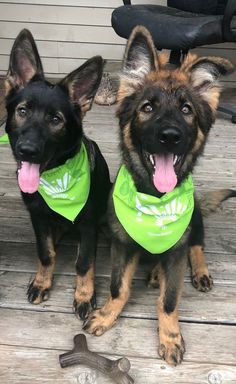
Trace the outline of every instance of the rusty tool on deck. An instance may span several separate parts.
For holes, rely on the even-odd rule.
[[[62,368],[64,368],[76,364],[83,364],[98,370],[112,379],[118,384],[133,384],[134,380],[128,375],[130,368],[130,361],[124,357],[117,360],[111,360],[89,350],[88,347],[86,338],[84,334],[77,334],[74,338],[74,348],[70,351],[59,356],[59,361]]]

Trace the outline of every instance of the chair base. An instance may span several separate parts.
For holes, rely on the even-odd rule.
[[[218,107],[218,111],[222,112],[231,116],[231,119],[232,123],[236,124],[236,107],[233,106],[229,104],[224,103],[220,103]]]

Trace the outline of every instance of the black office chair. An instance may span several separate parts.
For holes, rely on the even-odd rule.
[[[115,9],[112,14],[112,26],[116,33],[120,36],[127,39],[135,25],[143,25],[149,30],[153,37],[154,42],[158,50],[167,49],[171,50],[169,62],[175,65],[179,65],[190,49],[205,45],[227,42],[236,42],[236,32],[232,27],[232,23],[233,17],[236,11],[236,0],[167,0],[168,6],[152,5],[148,4],[142,5],[131,5],[131,0],[123,0],[124,5]],[[232,122],[236,124],[236,107],[226,104],[220,103],[218,110],[232,116]]]

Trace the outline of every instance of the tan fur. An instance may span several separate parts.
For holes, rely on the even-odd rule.
[[[188,72],[190,68],[193,64],[194,63],[197,61],[198,57],[197,55],[192,53],[188,53],[188,54],[185,58],[182,64],[181,65],[180,70],[184,72]]]
[[[52,133],[54,135],[59,137],[59,136],[64,134],[65,130],[65,127],[66,119],[62,111],[58,111],[57,114],[60,116],[61,120],[57,125],[53,124],[50,120],[49,127],[50,125],[50,130]]]
[[[166,52],[160,52],[162,53],[158,53],[158,62],[160,69],[163,69],[167,64],[169,60],[169,54]]]
[[[198,57],[195,55],[189,54],[186,58],[181,66],[180,70],[188,73],[191,79],[193,87],[199,88],[199,92],[211,108],[214,113],[218,107],[219,101],[219,97],[221,92],[221,88],[217,80],[211,72],[208,72],[206,68],[202,68],[194,69],[197,64],[200,64],[205,61],[209,62],[209,65],[213,64],[218,65],[224,67],[226,74],[228,74],[232,72],[234,68],[233,64],[229,61],[223,58],[219,57]],[[201,87],[201,85],[207,82],[208,80],[208,85]]]
[[[147,83],[158,85],[158,86],[171,92],[174,89],[181,85],[187,85],[189,81],[189,76],[179,70],[171,71],[163,69],[159,71],[152,71],[146,75],[145,79],[138,77],[131,77],[126,74],[122,74],[120,78],[120,83],[117,95],[117,100],[119,104],[124,98],[129,96],[143,87],[144,83],[149,84]]]
[[[130,133],[130,123],[128,123],[125,127],[123,131],[124,142],[127,148],[131,151],[134,149]]]
[[[137,78],[130,79],[130,78],[124,75],[121,75],[120,79],[120,83],[119,88],[117,94],[117,101],[118,103],[124,99],[124,98],[129,96],[133,94],[138,88],[142,86],[143,83]]]
[[[210,278],[209,272],[205,261],[205,257],[202,246],[197,245],[190,247],[189,256],[189,258],[191,266],[192,273],[192,277],[195,288],[199,290],[203,290],[201,286],[200,281],[204,276]],[[211,286],[208,288],[211,289]]]
[[[50,289],[52,285],[53,274],[55,267],[56,257],[56,253],[54,247],[53,241],[51,237],[47,238],[48,251],[50,256],[51,262],[51,264],[47,266],[43,266],[39,260],[39,262],[38,269],[35,278],[33,282],[33,286],[38,288],[42,293],[46,290]],[[34,302],[34,304],[39,304],[43,300],[47,300],[48,296],[42,297],[42,295],[38,295],[37,299]]]
[[[192,152],[192,153],[196,153],[201,148],[205,141],[205,136],[201,130],[202,129],[198,128],[197,138],[194,144],[194,146]]]
[[[181,289],[178,289],[178,296],[177,303],[176,307],[172,313],[167,314],[164,309],[164,301],[166,290],[166,284],[165,275],[160,266],[158,272],[159,270],[160,296],[158,302],[158,308],[159,330],[159,347],[158,351],[161,358],[165,359],[167,363],[171,365],[175,365],[180,363],[182,359],[183,352],[185,350],[178,320],[178,305],[181,294]],[[184,277],[185,268],[178,272]],[[174,355],[175,359],[172,359]]]
[[[208,103],[213,111],[216,112],[217,109],[219,104],[219,99],[221,91],[221,87],[218,85],[214,87],[213,87],[208,94],[206,94],[204,98]]]
[[[9,96],[8,95],[12,89],[13,87],[12,83],[9,78],[7,78],[4,83],[5,91],[5,96]]]
[[[164,89],[168,89],[170,91],[176,88],[180,85],[186,85],[188,82],[188,76],[184,73],[182,73],[179,69],[172,71],[163,69],[157,72],[150,72],[150,73],[147,78],[150,82],[159,86]]]
[[[13,115],[12,123],[13,127],[15,125],[19,127],[20,127],[24,124],[25,120],[25,118],[20,116],[18,112],[16,111],[20,108],[28,106],[27,105],[27,101],[25,101],[27,100],[23,101],[19,104],[17,105],[14,116]]]
[[[92,316],[89,326],[90,327],[85,329],[89,333],[93,333],[97,336],[101,335],[113,326],[128,300],[130,293],[130,287],[133,276],[136,269],[138,260],[138,255],[132,259],[132,260],[126,267],[122,278],[122,282],[118,297],[114,299],[110,296],[108,297],[107,301],[104,306],[100,309],[93,312],[91,316]]]
[[[200,63],[206,60],[215,64],[218,65],[224,66],[227,73],[228,74],[232,73],[234,69],[234,65],[228,60],[221,57],[210,56],[204,57],[198,57],[197,55],[193,54],[188,54],[186,58],[181,66],[181,70],[188,72],[192,70],[193,65]]]
[[[219,189],[221,190],[217,190],[209,191],[201,195],[200,202],[201,211],[204,216],[207,216],[211,213],[217,210],[217,209],[223,201],[231,197],[235,196],[235,192],[233,190],[229,189]]]
[[[91,299],[93,295],[94,291],[94,267],[92,264],[91,266],[87,272],[84,276],[81,276],[77,275],[76,280],[76,282],[75,299],[77,303],[85,302],[89,302]]]
[[[69,93],[71,101],[76,105],[79,102],[80,107],[81,111],[81,118],[83,119],[86,114],[86,112],[90,110],[92,102],[92,100],[89,100],[85,97],[87,96],[81,97],[78,101],[76,97],[75,98],[74,89],[74,84],[72,83],[69,88]]]

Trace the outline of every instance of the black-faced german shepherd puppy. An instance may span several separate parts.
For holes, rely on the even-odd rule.
[[[34,39],[28,30],[23,30],[16,39],[11,52],[9,68],[6,81],[6,105],[8,114],[6,127],[13,153],[18,165],[18,182],[21,189],[23,200],[30,214],[36,238],[39,261],[38,272],[28,288],[28,298],[31,303],[37,304],[47,299],[51,288],[56,257],[55,242],[58,232],[75,231],[80,239],[80,246],[76,263],[77,280],[74,301],[74,308],[81,318],[85,319],[90,309],[96,307],[96,301],[94,289],[94,264],[96,251],[97,231],[98,221],[106,211],[107,199],[110,188],[109,171],[106,163],[97,145],[83,135],[82,122],[84,114],[90,109],[101,79],[103,70],[103,59],[99,56],[93,57],[58,83],[54,85],[45,80],[41,62]],[[81,210],[72,222],[67,218],[50,208],[38,191],[41,175],[50,170],[57,172],[67,161],[73,159],[81,152],[83,147],[86,177],[84,199]],[[73,169],[74,178],[80,176],[80,169]],[[63,193],[62,200],[66,195],[68,186],[63,184]],[[79,199],[80,191],[76,190],[75,196],[69,197]],[[90,180],[90,189],[86,180]]]
[[[198,157],[202,152],[214,118],[219,98],[220,90],[217,80],[220,74],[224,75],[232,71],[233,67],[229,61],[216,57],[203,57],[189,56],[177,70],[165,70],[161,59],[158,55],[149,32],[144,27],[136,27],[128,41],[118,95],[119,104],[117,113],[120,124],[120,137],[123,160],[126,170],[123,177],[127,179],[119,192],[126,196],[129,192],[131,200],[134,193],[127,180],[131,180],[138,191],[136,201],[145,194],[155,198],[165,198],[165,194],[184,184],[192,171]],[[187,258],[188,245],[190,245],[190,260],[192,267],[193,281],[197,289],[205,291],[210,290],[212,282],[204,259],[203,246],[203,230],[201,213],[196,204],[181,238],[165,252],[157,255],[160,296],[158,304],[159,330],[159,355],[169,363],[175,365],[181,362],[185,349],[178,322],[178,306]],[[131,280],[135,270],[139,254],[144,250],[135,239],[138,232],[133,231],[132,239],[125,228],[132,219],[130,211],[123,223],[118,216],[119,208],[114,191],[109,206],[109,218],[112,235],[112,258],[111,293],[106,303],[102,308],[91,313],[84,325],[85,330],[98,336],[113,326],[129,297]],[[140,207],[136,220],[141,221],[144,213],[150,214],[146,206]],[[154,245],[161,246],[163,240],[158,239]],[[140,222],[139,231],[146,231]],[[171,217],[172,204],[168,209]],[[227,191],[222,198],[227,197]],[[165,218],[159,216],[159,220]],[[116,184],[120,177],[120,172]]]

